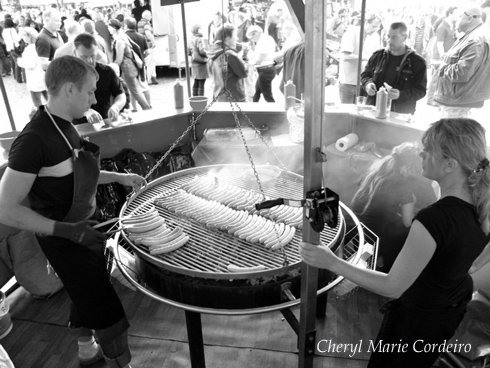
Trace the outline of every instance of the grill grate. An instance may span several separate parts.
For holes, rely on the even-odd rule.
[[[213,231],[202,224],[191,219],[178,216],[172,212],[155,205],[159,213],[170,227],[180,226],[190,238],[186,245],[175,251],[165,254],[154,256],[149,254],[144,246],[135,245],[123,234],[126,241],[130,244],[134,251],[147,260],[161,267],[183,274],[211,278],[237,278],[245,276],[238,274],[232,274],[226,269],[230,263],[242,267],[251,267],[259,265],[265,265],[266,271],[254,272],[254,277],[258,274],[265,276],[269,274],[277,274],[279,270],[284,271],[288,268],[298,267],[301,260],[298,251],[298,245],[302,238],[302,229],[296,229],[296,234],[290,243],[284,248],[289,262],[289,267],[283,267],[284,257],[280,251],[273,251],[259,244],[250,243],[219,230]],[[151,208],[155,199],[171,191],[177,190],[194,180],[196,176],[211,177],[216,177],[220,182],[236,186],[246,190],[250,190],[258,192],[259,188],[252,175],[247,171],[248,165],[221,165],[195,168],[181,171],[166,176],[154,181],[126,203],[121,212],[121,216],[144,212]],[[273,179],[269,176],[270,172],[259,170],[265,195],[272,198],[287,198],[300,199],[303,195],[303,180],[300,175],[271,168],[274,172]],[[321,239],[324,244],[334,245],[343,239],[344,222],[342,217],[338,227],[334,229],[326,228],[321,235]],[[250,277],[250,273],[245,273],[246,277]]]

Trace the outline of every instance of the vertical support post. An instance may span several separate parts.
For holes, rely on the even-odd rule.
[[[357,74],[356,93],[356,97],[361,95],[360,94],[360,76],[362,72],[363,47],[364,43],[364,32],[365,20],[366,4],[366,0],[362,0],[360,27],[360,38],[358,54],[359,57],[358,62]]]
[[[187,332],[188,336],[189,348],[192,368],[205,368],[205,360],[203,340],[201,317],[200,313],[190,311],[186,310],[185,312]]]
[[[316,160],[316,149],[321,146],[322,128],[324,116],[325,87],[326,33],[327,1],[305,1],[305,9],[306,39],[305,58],[305,126],[304,157],[304,195],[306,199],[306,192],[321,188],[322,182],[322,163]],[[299,368],[311,368],[313,364],[315,341],[316,298],[318,278],[318,269],[307,265],[303,262],[301,268],[301,291],[299,349]],[[320,239],[319,234],[312,229],[306,218],[303,219],[303,241],[319,245]]]
[[[186,77],[187,85],[188,97],[191,98],[190,75],[189,60],[188,56],[187,33],[186,27],[185,12],[185,0],[180,0],[181,6],[182,17],[183,35],[185,62]],[[179,65],[179,69],[180,71],[180,67]],[[179,78],[180,80],[180,75]]]
[[[13,131],[17,130],[16,129],[12,113],[10,106],[8,97],[6,91],[3,79],[4,78],[0,77],[0,87],[4,102],[10,122],[12,130]]]

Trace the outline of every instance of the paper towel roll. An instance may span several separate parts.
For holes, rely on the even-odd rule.
[[[335,145],[336,149],[343,152],[344,151],[357,144],[358,140],[359,140],[357,135],[353,133],[351,133],[337,140],[336,144]]]

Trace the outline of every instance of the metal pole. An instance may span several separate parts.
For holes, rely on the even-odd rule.
[[[360,77],[362,70],[361,71],[362,65],[362,57],[363,53],[364,35],[365,18],[366,4],[366,0],[362,0],[361,12],[360,37],[359,47],[358,54],[358,64],[357,77],[356,92],[356,96],[360,96]]]
[[[185,15],[185,0],[180,0],[181,5],[182,17],[184,45],[185,65],[186,73],[187,89],[189,99],[191,96],[190,75],[190,73],[189,64],[187,38],[186,24]],[[180,71],[180,67],[179,65],[179,69]]]
[[[322,163],[317,161],[317,148],[321,148],[322,128],[324,116],[325,86],[326,35],[327,1],[305,1],[306,42],[305,55],[305,129],[304,152],[304,198],[306,193],[322,187]],[[307,265],[303,262],[301,268],[301,293],[299,347],[299,368],[311,368],[313,364],[316,334],[315,328],[318,269]],[[303,224],[303,241],[319,245],[320,239],[319,234],[312,229],[305,217]]]
[[[4,82],[2,77],[0,77],[0,87],[4,101],[5,106],[8,114],[12,130],[13,131],[17,130],[16,129],[13,117],[8,98],[5,87]]]

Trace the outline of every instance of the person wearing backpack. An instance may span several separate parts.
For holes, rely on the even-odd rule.
[[[211,45],[207,54],[209,59],[208,65],[210,73],[213,77],[214,85],[213,97],[218,98],[217,101],[224,102],[228,101],[228,94],[222,92],[226,89],[230,94],[232,99],[237,102],[246,102],[246,98],[245,79],[248,74],[248,64],[244,61],[245,55],[237,51],[237,32],[233,25],[226,23],[216,32],[215,42]]]
[[[142,18],[137,24],[137,29],[138,33],[144,35],[145,38],[148,45],[148,48],[145,53],[145,62],[147,74],[147,80],[149,85],[154,85],[158,84],[156,77],[156,63],[154,55],[155,54],[156,46],[153,30],[151,22],[152,14],[150,10],[144,10],[142,14]]]
[[[109,21],[109,29],[114,39],[113,48],[114,61],[120,68],[122,76],[130,91],[132,99],[136,100],[143,110],[151,109],[151,106],[145,97],[143,89],[138,80],[141,76],[143,65],[141,57],[137,54],[140,53],[139,48],[125,33],[120,22],[114,18]]]

